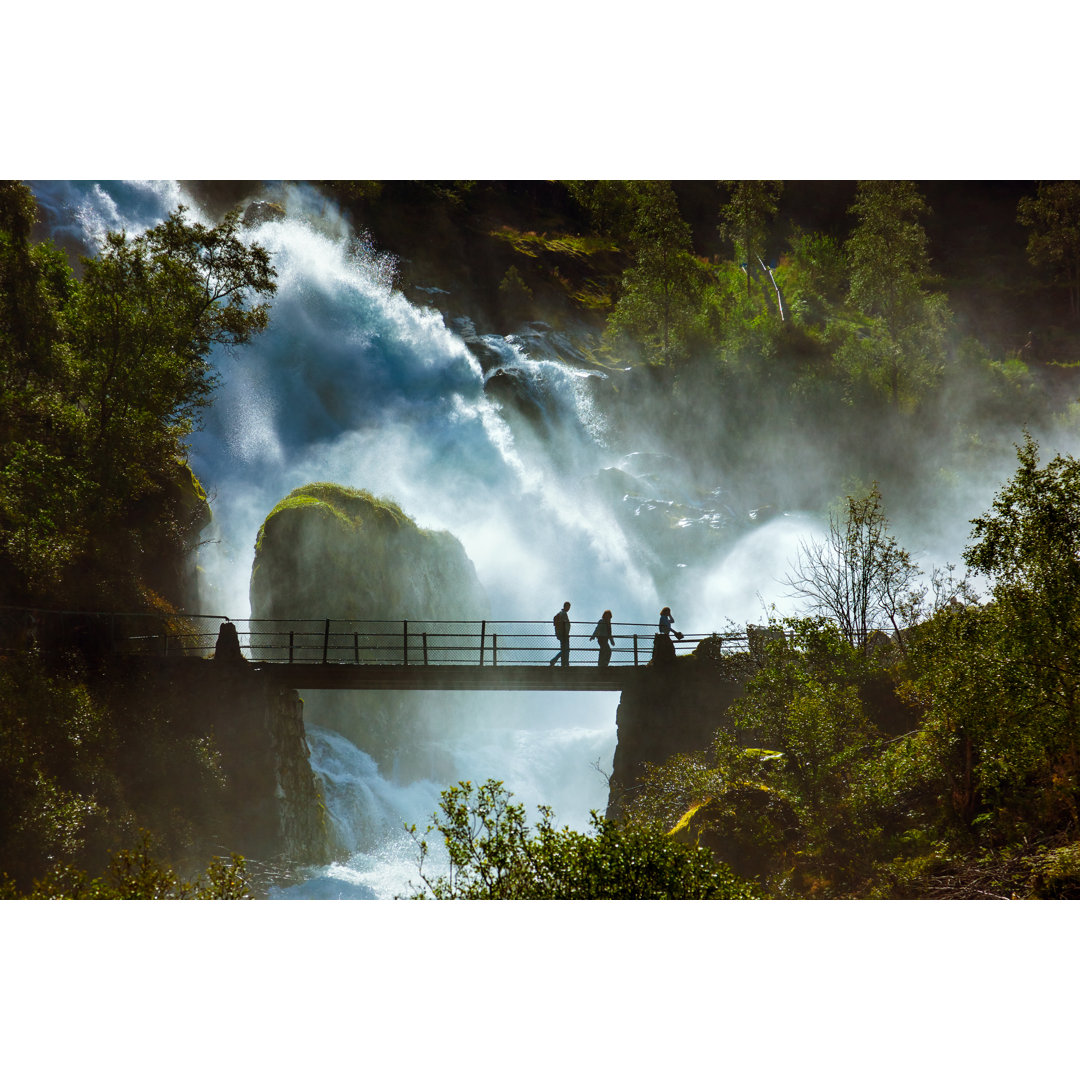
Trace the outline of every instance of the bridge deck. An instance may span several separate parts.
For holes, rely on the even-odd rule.
[[[386,689],[496,691],[601,691],[616,692],[637,684],[650,669],[646,667],[578,667],[419,665],[252,664],[274,683],[296,689]]]
[[[327,689],[348,690],[559,691],[600,691],[617,693],[636,684],[653,669],[649,667],[544,666],[384,665],[249,662],[238,664],[202,658],[177,656],[165,658],[130,656],[126,661],[134,666],[150,668],[158,672],[168,671],[181,678],[213,677],[235,673],[255,674],[275,686],[300,690]]]

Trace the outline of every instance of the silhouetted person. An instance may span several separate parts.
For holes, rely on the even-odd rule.
[[[612,651],[611,647],[614,643],[611,625],[612,614],[611,610],[605,610],[597,624],[589,640],[597,640],[599,647],[599,653],[597,666],[603,668],[608,666]]]
[[[654,635],[653,662],[673,661],[676,657],[674,644],[671,638],[672,632],[679,641],[683,637],[682,633],[673,629],[674,621],[670,608],[665,606],[661,611],[658,624],[658,632]]]
[[[241,650],[236,625],[227,620],[221,623],[215,648],[215,660],[220,660],[232,664],[246,664],[246,660]]]
[[[549,666],[554,666],[556,662],[561,659],[562,666],[569,666],[570,632],[571,625],[568,614],[571,605],[568,600],[563,606],[562,610],[554,616],[553,621],[556,636],[560,642],[560,651],[549,662]]]

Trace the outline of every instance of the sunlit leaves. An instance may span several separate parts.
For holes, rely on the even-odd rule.
[[[523,806],[511,802],[500,781],[490,780],[477,787],[466,781],[443,792],[439,810],[420,843],[418,867],[425,888],[415,898],[456,899],[749,899],[755,891],[703,849],[681,843],[655,826],[621,825],[593,814],[591,836],[555,826],[550,809],[541,806],[539,823],[529,826]],[[449,873],[433,879],[424,868],[429,855],[427,836],[436,830],[443,838],[451,864]]]

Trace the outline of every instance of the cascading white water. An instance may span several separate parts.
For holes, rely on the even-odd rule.
[[[248,584],[257,529],[276,502],[302,483],[329,481],[365,489],[396,502],[423,527],[446,529],[461,539],[488,593],[494,618],[545,620],[569,598],[577,621],[591,622],[610,607],[617,621],[651,623],[664,601],[634,559],[634,541],[583,480],[616,463],[619,455],[604,444],[604,419],[590,392],[593,375],[542,355],[541,340],[487,338],[548,423],[548,434],[509,419],[484,392],[485,373],[460,336],[447,328],[440,313],[410,303],[390,286],[389,259],[357,241],[333,206],[301,186],[274,192],[288,214],[247,229],[247,237],[271,251],[279,285],[268,330],[242,349],[213,355],[222,385],[191,445],[191,465],[212,496],[214,541],[200,557],[208,584],[202,610],[241,619],[249,615]],[[477,712],[491,719],[464,732],[447,732],[445,750],[459,779],[500,778],[524,805],[552,804],[559,823],[585,829],[590,809],[604,809],[615,738],[615,694],[516,695],[477,695]],[[401,822],[426,824],[439,799],[435,781],[404,786],[379,773],[370,758],[308,714],[314,766],[324,781],[335,838],[355,855],[344,864],[312,870],[307,883],[275,895],[383,897],[406,892],[414,854]],[[177,184],[33,184],[54,234],[70,248],[92,250],[106,228],[137,231],[159,221],[179,202],[192,205]],[[716,600],[727,618],[752,618],[762,578],[703,576],[698,611],[679,611],[683,628],[719,629]],[[779,521],[766,548],[777,558],[791,550],[798,532]]]

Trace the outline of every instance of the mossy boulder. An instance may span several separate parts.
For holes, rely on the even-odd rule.
[[[259,532],[250,586],[251,613],[254,619],[313,620],[328,619],[438,621],[477,621],[491,617],[489,600],[462,545],[451,533],[421,529],[399,506],[363,491],[318,482],[295,490],[272,510]],[[423,777],[456,780],[440,746],[448,731],[474,723],[477,709],[471,695],[428,691],[306,691],[305,721],[339,731],[374,758],[382,770],[402,781]]]
[[[363,491],[328,483],[313,483],[297,489],[276,505],[259,530],[250,586],[252,618],[339,619],[479,620],[489,616],[489,602],[461,542],[448,532],[421,529],[399,506]]]

